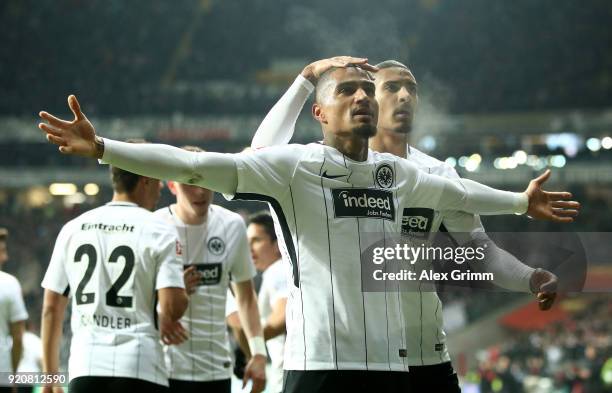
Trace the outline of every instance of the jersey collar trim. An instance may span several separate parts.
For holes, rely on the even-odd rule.
[[[113,206],[132,207],[139,207],[136,203],[124,201],[118,202],[120,201],[113,201],[106,203],[106,206]]]

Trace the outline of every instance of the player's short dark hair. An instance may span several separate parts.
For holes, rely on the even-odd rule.
[[[110,167],[112,186],[114,191],[120,193],[129,193],[133,192],[137,185],[139,180],[143,177],[139,175],[119,168],[114,166]],[[148,143],[147,140],[134,138],[124,141],[130,143]]]
[[[320,76],[317,81],[315,88],[315,102],[319,103],[323,100],[325,95],[327,92],[327,88],[331,80],[331,76],[333,72],[342,67],[331,67],[322,74]],[[367,74],[369,79],[374,79],[368,71],[363,69],[357,65],[349,65],[343,68],[355,68],[361,70]]]
[[[266,211],[262,211],[254,214],[249,217],[248,221],[249,225],[254,224],[262,226],[272,241],[278,240],[274,228],[274,224],[273,219],[270,213]]]
[[[406,70],[411,72],[411,71],[408,66],[396,60],[386,60],[376,64],[376,66],[379,70],[389,68],[402,68]]]
[[[7,229],[3,227],[0,227],[0,241],[6,242],[5,241],[7,240],[8,236],[9,233]]]

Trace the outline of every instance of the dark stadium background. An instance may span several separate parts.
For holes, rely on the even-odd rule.
[[[581,216],[571,225],[561,226],[508,216],[483,219],[488,231],[539,231],[612,232],[612,2],[604,0],[518,0],[514,1],[388,0],[235,1],[5,0],[0,5],[0,225],[10,229],[10,260],[5,269],[20,279],[36,331],[42,302],[40,283],[59,228],[69,219],[111,197],[107,169],[86,160],[59,155],[36,127],[39,109],[68,116],[66,97],[73,92],[101,135],[121,139],[137,136],[173,145],[194,144],[212,151],[237,152],[248,146],[258,123],[305,64],[317,59],[344,54],[369,57],[371,63],[393,58],[410,65],[418,81],[420,101],[412,144],[452,165],[464,176],[503,188],[522,191],[528,180],[549,166],[554,172],[549,187],[570,190],[583,205]],[[565,295],[549,313],[536,312],[530,298],[520,294],[471,292],[445,293],[450,349],[465,392],[600,392],[612,390],[612,309],[610,260],[602,260],[595,270],[604,284],[598,293]],[[317,141],[321,132],[306,110],[298,122],[295,142]],[[262,207],[251,204],[230,204],[218,197],[218,202],[245,213]],[[160,206],[172,200],[165,190]]]

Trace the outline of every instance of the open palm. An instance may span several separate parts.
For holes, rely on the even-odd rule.
[[[579,203],[575,201],[569,201],[573,194],[567,192],[548,192],[543,190],[542,186],[550,177],[552,171],[548,170],[546,172],[530,182],[528,187],[525,192],[528,196],[529,202],[527,214],[534,219],[549,220],[556,222],[565,223],[573,222],[573,218],[578,215]]]
[[[40,111],[39,116],[47,122],[40,123],[38,127],[46,133],[47,140],[59,146],[59,151],[65,154],[71,154],[99,158],[95,143],[95,130],[92,124],[82,112],[79,103],[74,95],[68,96],[68,105],[75,117],[72,121],[68,121],[60,119],[45,111]]]

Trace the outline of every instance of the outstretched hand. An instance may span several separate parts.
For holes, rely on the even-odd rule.
[[[45,111],[41,111],[39,115],[45,122],[39,123],[39,128],[46,133],[47,140],[59,146],[59,151],[64,154],[72,154],[95,158],[101,158],[101,151],[96,145],[96,137],[95,130],[92,124],[82,112],[77,99],[73,94],[68,97],[68,105],[74,115],[74,119],[71,121],[62,120]]]
[[[362,58],[347,56],[338,56],[330,58],[316,61],[306,66],[300,74],[314,84],[315,84],[321,76],[323,74],[330,69],[335,67],[342,68],[350,66],[357,66],[367,71],[375,72],[379,70],[374,66],[369,64],[367,58]]]
[[[546,172],[530,182],[528,187],[525,192],[527,194],[529,202],[527,214],[534,219],[547,220],[562,223],[571,223],[578,214],[580,207],[579,202],[567,200],[572,198],[572,194],[568,192],[548,192],[543,190],[542,186],[550,177],[552,171],[548,170]]]

